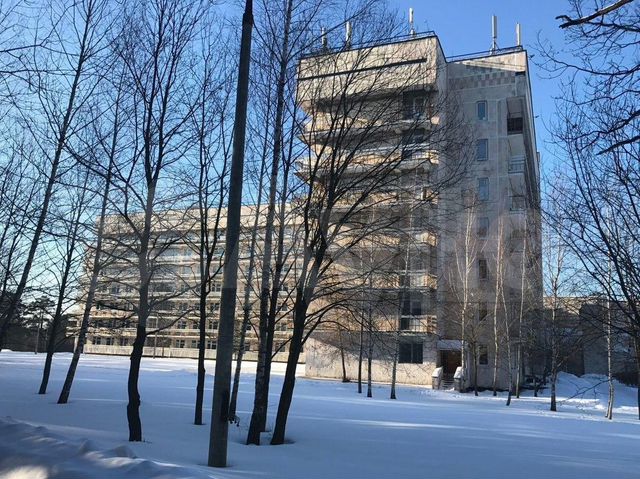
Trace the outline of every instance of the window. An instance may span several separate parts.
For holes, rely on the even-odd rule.
[[[404,134],[404,143],[410,145],[420,144],[425,142],[425,130],[422,128],[418,128],[408,134]],[[406,150],[409,151],[411,150]]]
[[[162,301],[158,303],[157,308],[158,310],[163,311],[168,311],[172,309],[172,306],[170,302],[166,301]]]
[[[481,279],[487,279],[488,277],[488,269],[487,260],[485,259],[479,259],[478,262],[478,278]]]
[[[119,340],[119,345],[122,346],[128,346],[128,338],[124,338],[122,336]]]
[[[191,348],[195,349],[200,347],[199,346],[199,345],[197,340],[191,340]]]
[[[185,340],[181,339],[177,339],[175,340],[174,341],[174,347],[177,348],[185,348]]]
[[[221,292],[222,288],[222,287],[221,283],[217,282],[214,282],[212,286],[212,292]]]
[[[206,343],[206,348],[209,349],[216,349],[216,341],[212,339],[208,339]]]
[[[427,98],[423,92],[416,93],[406,93],[403,100],[404,108],[404,119],[421,119],[427,117]]]
[[[514,195],[512,196],[511,197],[511,211],[521,211],[525,209],[526,201],[525,202],[525,197],[522,195]]]
[[[417,254],[411,255],[410,260],[410,264],[412,272],[413,271],[421,271],[426,269],[426,258],[424,257],[419,253]]]
[[[510,157],[508,165],[508,173],[517,173],[524,172],[525,166],[525,156],[518,156],[516,157]]]
[[[399,363],[423,364],[423,342],[400,342],[399,347]]]
[[[414,98],[412,102],[412,114],[413,118],[422,118],[426,116],[426,98],[422,96]]]
[[[477,192],[478,196],[478,200],[483,201],[487,201],[489,198],[489,179],[486,177],[481,177],[483,178],[478,178],[478,190]]]
[[[183,319],[182,319],[178,321],[177,326],[178,329],[186,329],[187,327],[187,321]]]
[[[96,345],[101,345],[102,343],[102,338],[100,337],[94,337],[93,340],[93,344]]]
[[[479,238],[486,238],[488,234],[489,226],[489,219],[486,217],[480,217],[478,218],[477,229],[477,233]]]
[[[511,231],[510,239],[510,243],[512,251],[522,251],[524,248],[524,231],[520,229],[515,229]]]
[[[523,132],[523,117],[519,116],[509,116],[507,119],[507,134],[517,134]]]
[[[285,303],[284,301],[279,304],[278,305],[278,311],[282,313],[285,313],[289,311],[289,308],[286,302]]]
[[[208,320],[208,329],[213,330],[217,330],[218,328],[218,321],[216,320]]]
[[[476,140],[476,160],[479,161],[486,161],[488,158],[488,139],[478,139],[480,140]]]
[[[402,310],[402,316],[422,316],[422,302],[420,297],[411,297],[409,294],[409,297],[405,297],[403,301]]]
[[[219,312],[220,303],[216,302],[211,304],[210,305],[210,312],[215,314]]]
[[[404,160],[409,161],[424,162],[430,160],[427,152],[421,149],[409,148],[403,148],[401,155],[401,159]],[[419,137],[413,139],[417,140],[413,142],[421,143],[425,140]],[[411,139],[412,137],[408,137]]]
[[[485,321],[488,317],[488,310],[487,303],[483,301],[478,304],[478,321],[483,322],[481,321]]]
[[[486,345],[479,345],[478,348],[478,359],[479,365],[488,365],[488,349]]]
[[[437,267],[437,247],[435,246],[430,246],[429,251],[429,268],[435,270]]]
[[[477,119],[480,120],[486,120],[487,118],[487,101],[482,100],[484,101],[480,101],[476,102],[476,109]]]

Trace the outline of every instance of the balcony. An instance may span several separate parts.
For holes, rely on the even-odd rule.
[[[436,275],[424,272],[414,273],[416,272],[408,272],[407,274],[401,273],[398,278],[398,288],[422,288],[437,289],[437,279]]]
[[[399,330],[407,332],[415,332],[432,334],[436,334],[437,330],[437,319],[435,315],[402,315],[400,318]]]

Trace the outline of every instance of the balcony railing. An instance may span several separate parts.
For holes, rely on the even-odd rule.
[[[520,173],[524,172],[525,168],[526,157],[522,154],[521,156],[511,157],[508,164],[508,173]]]
[[[437,320],[436,316],[430,315],[401,315],[400,320],[399,328],[401,331],[416,332],[422,332],[432,334],[436,334],[437,330]]]

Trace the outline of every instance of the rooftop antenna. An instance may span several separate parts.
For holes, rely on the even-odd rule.
[[[497,42],[497,16],[493,14],[492,19],[492,45],[490,51],[491,54],[494,54],[497,50],[498,49]]]
[[[328,41],[327,36],[326,29],[327,28],[323,27],[321,29],[321,45],[323,50],[327,50],[328,48]]]
[[[351,22],[347,20],[346,25],[346,37],[345,41],[347,49],[348,48],[350,48],[352,43],[352,29]]]
[[[416,32],[414,26],[414,10],[411,6],[409,9],[409,17],[410,33],[409,31],[410,36],[414,37],[416,36]]]
[[[520,23],[516,23],[516,44],[518,47],[522,46],[521,37],[521,27]]]

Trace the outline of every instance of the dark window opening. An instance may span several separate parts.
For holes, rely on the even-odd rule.
[[[478,348],[478,359],[479,365],[488,365],[489,361],[488,360],[488,349],[486,345],[479,345]]]
[[[423,342],[401,342],[399,345],[399,363],[423,364]]]
[[[517,134],[523,132],[523,117],[507,117],[507,134]]]
[[[479,279],[487,279],[488,277],[488,267],[487,260],[485,259],[479,259],[478,262],[478,275]]]

